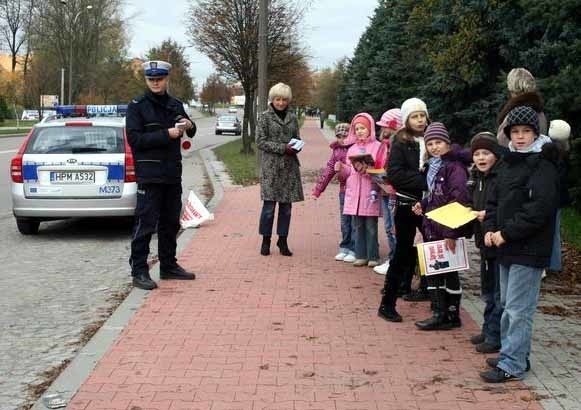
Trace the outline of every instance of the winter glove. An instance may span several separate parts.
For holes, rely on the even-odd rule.
[[[288,155],[296,155],[297,153],[297,151],[292,148],[290,144],[287,144],[285,148],[285,154]]]

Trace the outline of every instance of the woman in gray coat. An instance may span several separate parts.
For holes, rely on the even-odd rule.
[[[259,226],[259,234],[263,236],[261,255],[269,255],[276,202],[278,202],[277,232],[278,236],[277,245],[282,255],[292,256],[287,241],[291,216],[292,203],[304,200],[300,171],[300,165],[297,154],[300,150],[293,149],[291,139],[300,139],[297,116],[288,109],[292,96],[290,86],[279,82],[270,89],[268,110],[261,114],[257,131],[257,146],[261,151],[260,170],[261,197],[263,204]]]

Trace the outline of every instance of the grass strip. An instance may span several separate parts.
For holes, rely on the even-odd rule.
[[[219,160],[225,164],[226,169],[232,180],[235,184],[244,186],[253,185],[258,183],[258,168],[257,157],[255,153],[250,155],[241,153],[242,145],[242,139],[238,139],[220,146],[214,150],[215,153]]]

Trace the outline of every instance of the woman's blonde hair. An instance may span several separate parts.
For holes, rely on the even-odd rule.
[[[290,102],[292,99],[292,92],[290,86],[281,82],[276,84],[270,88],[269,92],[268,97],[271,102],[273,101],[275,97],[280,97],[286,99]]]
[[[536,82],[534,77],[529,71],[524,68],[514,68],[508,73],[507,78],[507,85],[508,91],[512,94],[519,95],[527,92],[531,92],[536,90]]]

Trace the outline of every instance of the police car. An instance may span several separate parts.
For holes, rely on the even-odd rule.
[[[11,191],[14,214],[18,229],[23,235],[38,234],[40,221],[79,217],[108,217],[119,216],[130,217],[134,214],[137,187],[133,156],[125,135],[125,121],[126,105],[57,106],[56,114],[33,127],[11,162]]]

